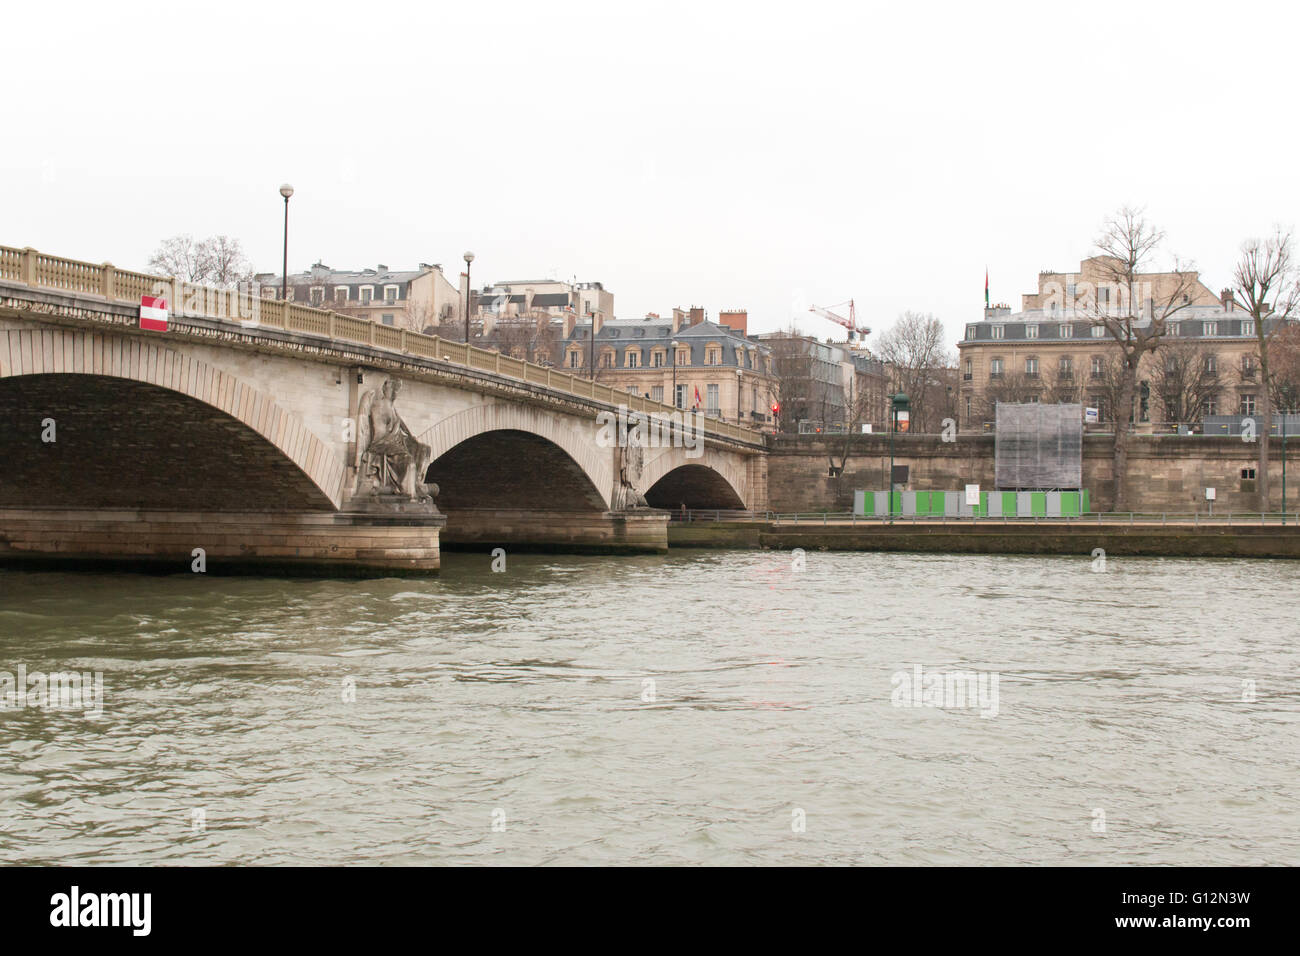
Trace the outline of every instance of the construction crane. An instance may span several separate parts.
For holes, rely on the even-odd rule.
[[[847,329],[849,342],[853,342],[856,334],[864,339],[871,332],[870,328],[858,324],[854,302],[851,298],[846,302],[839,303],[828,308],[823,308],[812,305],[809,310]],[[831,310],[841,308],[846,305],[848,306],[848,319]]]

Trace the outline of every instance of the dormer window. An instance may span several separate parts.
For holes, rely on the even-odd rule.
[[[395,303],[398,299],[399,286],[393,285],[386,285],[383,289],[384,302],[390,304]]]
[[[1035,324],[1025,325],[1025,337],[1028,339],[1038,339],[1039,326]]]

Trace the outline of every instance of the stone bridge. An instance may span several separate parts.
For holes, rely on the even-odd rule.
[[[0,246],[0,559],[25,563],[136,563],[177,567],[309,569],[329,573],[429,572],[438,568],[440,547],[636,552],[665,550],[667,508],[765,508],[764,438],[750,429],[691,415],[593,382],[478,348],[302,306],[175,283],[167,292],[172,313],[166,332],[140,328],[140,299],[169,280]],[[379,514],[354,500],[358,402],[392,376],[404,383],[395,406],[411,433],[432,450],[425,480],[438,484],[437,515],[399,508]],[[651,447],[628,452],[616,423],[640,412],[664,425]]]

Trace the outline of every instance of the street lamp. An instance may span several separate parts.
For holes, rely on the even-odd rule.
[[[736,370],[737,380],[737,419],[738,425],[743,424],[742,417],[742,393],[743,389],[742,385],[743,373],[742,369],[738,367]]]
[[[465,308],[465,341],[468,347],[470,340],[470,305],[472,293],[471,274],[471,264],[475,257],[474,253],[467,251],[463,254],[463,258],[466,264],[466,285]]]
[[[894,485],[894,434],[897,430],[897,426],[900,412],[907,412],[910,407],[909,398],[901,391],[891,397],[890,462],[887,497],[889,505],[889,516],[891,524],[894,513],[893,501]]]
[[[674,409],[680,407],[677,394],[677,351],[680,344],[677,340],[672,340],[670,344],[672,351],[672,367],[673,377],[672,396]]]
[[[282,301],[287,300],[287,233],[289,200],[294,191],[290,184],[284,183],[278,190],[284,201],[284,222],[283,245],[282,292]]]

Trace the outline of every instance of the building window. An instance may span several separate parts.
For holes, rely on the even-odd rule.
[[[1243,354],[1241,357],[1241,374],[1244,379],[1253,379],[1256,372],[1256,366],[1255,357],[1250,354]]]
[[[1058,329],[1058,334],[1060,338],[1067,339],[1072,337],[1072,324],[1062,323]]]
[[[972,400],[969,396],[965,398],[965,414],[968,424],[972,414]]]
[[[722,351],[720,346],[711,345],[706,348],[705,364],[710,366],[721,365],[722,357]]]
[[[1204,363],[1205,373],[1210,375],[1217,374],[1217,356],[1213,354],[1205,355]]]
[[[1000,358],[992,358],[989,364],[989,372],[990,378],[1001,378],[1003,369],[1003,360]]]
[[[1025,373],[1028,377],[1037,378],[1039,373],[1039,365],[1037,357],[1027,357],[1025,360]]]
[[[675,351],[675,364],[682,366],[687,366],[691,365],[690,352],[689,348],[680,348]]]
[[[613,350],[607,350],[602,351],[600,358],[600,368],[613,368],[615,365],[615,356]]]
[[[719,393],[719,385],[715,384],[708,384],[706,387],[707,414],[716,416],[720,414]]]
[[[370,304],[373,300],[373,286],[361,286],[359,291],[361,304],[366,305]]]
[[[581,350],[577,349],[573,349],[568,352],[568,366],[572,368],[580,367],[581,363]]]
[[[662,403],[664,399],[664,386],[660,385],[656,385],[651,387],[651,397],[653,401]]]
[[[1026,325],[1025,330],[1027,339],[1038,339],[1039,326],[1035,324]]]
[[[992,339],[1003,339],[1004,335],[1004,326],[1000,325],[993,325],[990,330]]]
[[[675,407],[682,409],[686,408],[687,385],[678,383],[675,387]]]
[[[1240,414],[1244,416],[1253,416],[1256,412],[1256,395],[1253,393],[1243,393],[1240,397]]]
[[[389,326],[393,326],[394,324],[395,318],[393,313],[384,313],[382,316],[382,324]]]
[[[1103,338],[1108,333],[1104,325],[1093,325],[1091,331],[1092,337],[1097,338]]]
[[[1252,467],[1241,468],[1240,476],[1242,480],[1254,480],[1256,477],[1256,469]]]
[[[390,304],[395,303],[398,299],[398,287],[395,285],[386,285],[383,290],[384,302]]]
[[[1203,324],[1203,335],[1208,337],[1217,336],[1217,322],[1213,321],[1205,321]]]
[[[324,301],[325,292],[324,287],[311,287],[310,294],[310,303],[314,306],[321,306]]]
[[[625,367],[630,368],[640,368],[640,349],[628,349],[625,354]]]
[[[974,325],[969,325],[966,329],[966,340],[975,340],[977,337],[977,327]]]
[[[1201,408],[1203,417],[1216,416],[1218,413],[1218,407],[1217,398],[1211,397],[1203,400]]]
[[[965,368],[963,378],[966,381],[971,381],[973,378],[973,360],[968,357],[965,362]]]
[[[1256,333],[1255,322],[1252,320],[1243,320],[1241,323],[1241,334],[1245,336],[1254,336]]]
[[[1062,356],[1059,360],[1059,375],[1064,379],[1070,379],[1073,375],[1073,369],[1072,358],[1067,356]]]
[[[336,286],[334,290],[334,299],[336,303],[341,302],[347,302],[349,298],[349,288],[346,286]]]
[[[1092,356],[1090,364],[1090,374],[1092,379],[1099,379],[1103,377],[1104,365],[1104,358],[1101,356]]]
[[[651,357],[652,361],[652,367],[658,368],[664,365],[665,354],[663,350],[657,349],[652,351]]]

